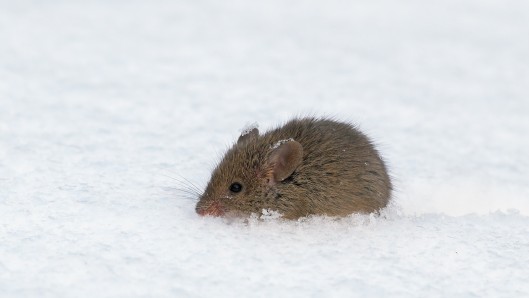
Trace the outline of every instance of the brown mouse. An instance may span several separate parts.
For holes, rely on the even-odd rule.
[[[260,135],[257,128],[242,133],[238,140],[228,151],[214,170],[205,191],[201,196],[196,206],[196,212],[201,215],[222,216],[248,216],[253,213],[260,215],[264,210],[275,211],[290,220],[314,214],[333,216],[343,216],[358,212],[367,213],[374,212],[386,206],[390,198],[392,187],[384,162],[368,137],[351,125],[328,119],[303,118],[289,121],[284,125]]]

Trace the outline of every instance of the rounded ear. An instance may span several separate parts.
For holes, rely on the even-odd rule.
[[[257,128],[250,129],[252,130],[242,132],[240,136],[237,141],[237,144],[240,144],[254,138],[257,138],[259,134],[259,132]]]
[[[298,141],[291,140],[281,144],[270,153],[267,163],[267,176],[269,184],[273,185],[278,182],[282,181],[290,176],[302,162],[303,154],[303,149],[302,145]]]

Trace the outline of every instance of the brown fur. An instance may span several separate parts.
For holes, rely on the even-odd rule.
[[[304,118],[291,120],[283,126],[259,136],[257,129],[241,137],[226,154],[214,171],[205,191],[196,206],[197,213],[204,215],[222,216],[226,215],[247,216],[252,213],[260,214],[264,208],[282,213],[284,218],[293,219],[313,214],[323,214],[331,216],[342,216],[357,212],[371,213],[386,206],[390,198],[392,186],[383,161],[374,147],[367,137],[351,125],[326,119]],[[230,192],[230,185],[237,181],[243,186],[241,191],[237,193]],[[277,149],[272,147],[280,141],[294,139],[287,149],[282,143]],[[279,166],[277,158],[278,153],[285,158]],[[291,174],[285,178],[281,176],[286,171]],[[278,176],[278,166],[281,172],[280,178],[273,178]],[[277,150],[290,152],[284,154]]]

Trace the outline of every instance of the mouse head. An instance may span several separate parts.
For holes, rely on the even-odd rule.
[[[303,149],[301,144],[291,139],[279,141],[273,144],[259,136],[259,131],[255,128],[249,132],[241,135],[236,143],[225,155],[213,172],[210,180],[196,207],[196,212],[201,215],[220,216],[228,215],[239,216],[246,216],[252,213],[261,213],[263,209],[272,207],[269,202],[276,197],[278,183],[289,177],[302,162]]]

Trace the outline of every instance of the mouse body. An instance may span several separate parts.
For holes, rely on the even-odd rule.
[[[281,126],[260,135],[257,127],[243,132],[237,141],[226,153],[214,170],[204,192],[200,197],[196,207],[198,215],[247,217],[253,213],[260,215],[264,210],[277,212],[287,219],[295,219],[311,215],[345,216],[354,213],[368,213],[375,212],[387,205],[391,195],[392,185],[383,160],[368,137],[351,124],[335,121],[331,119],[301,118],[292,120]]]

